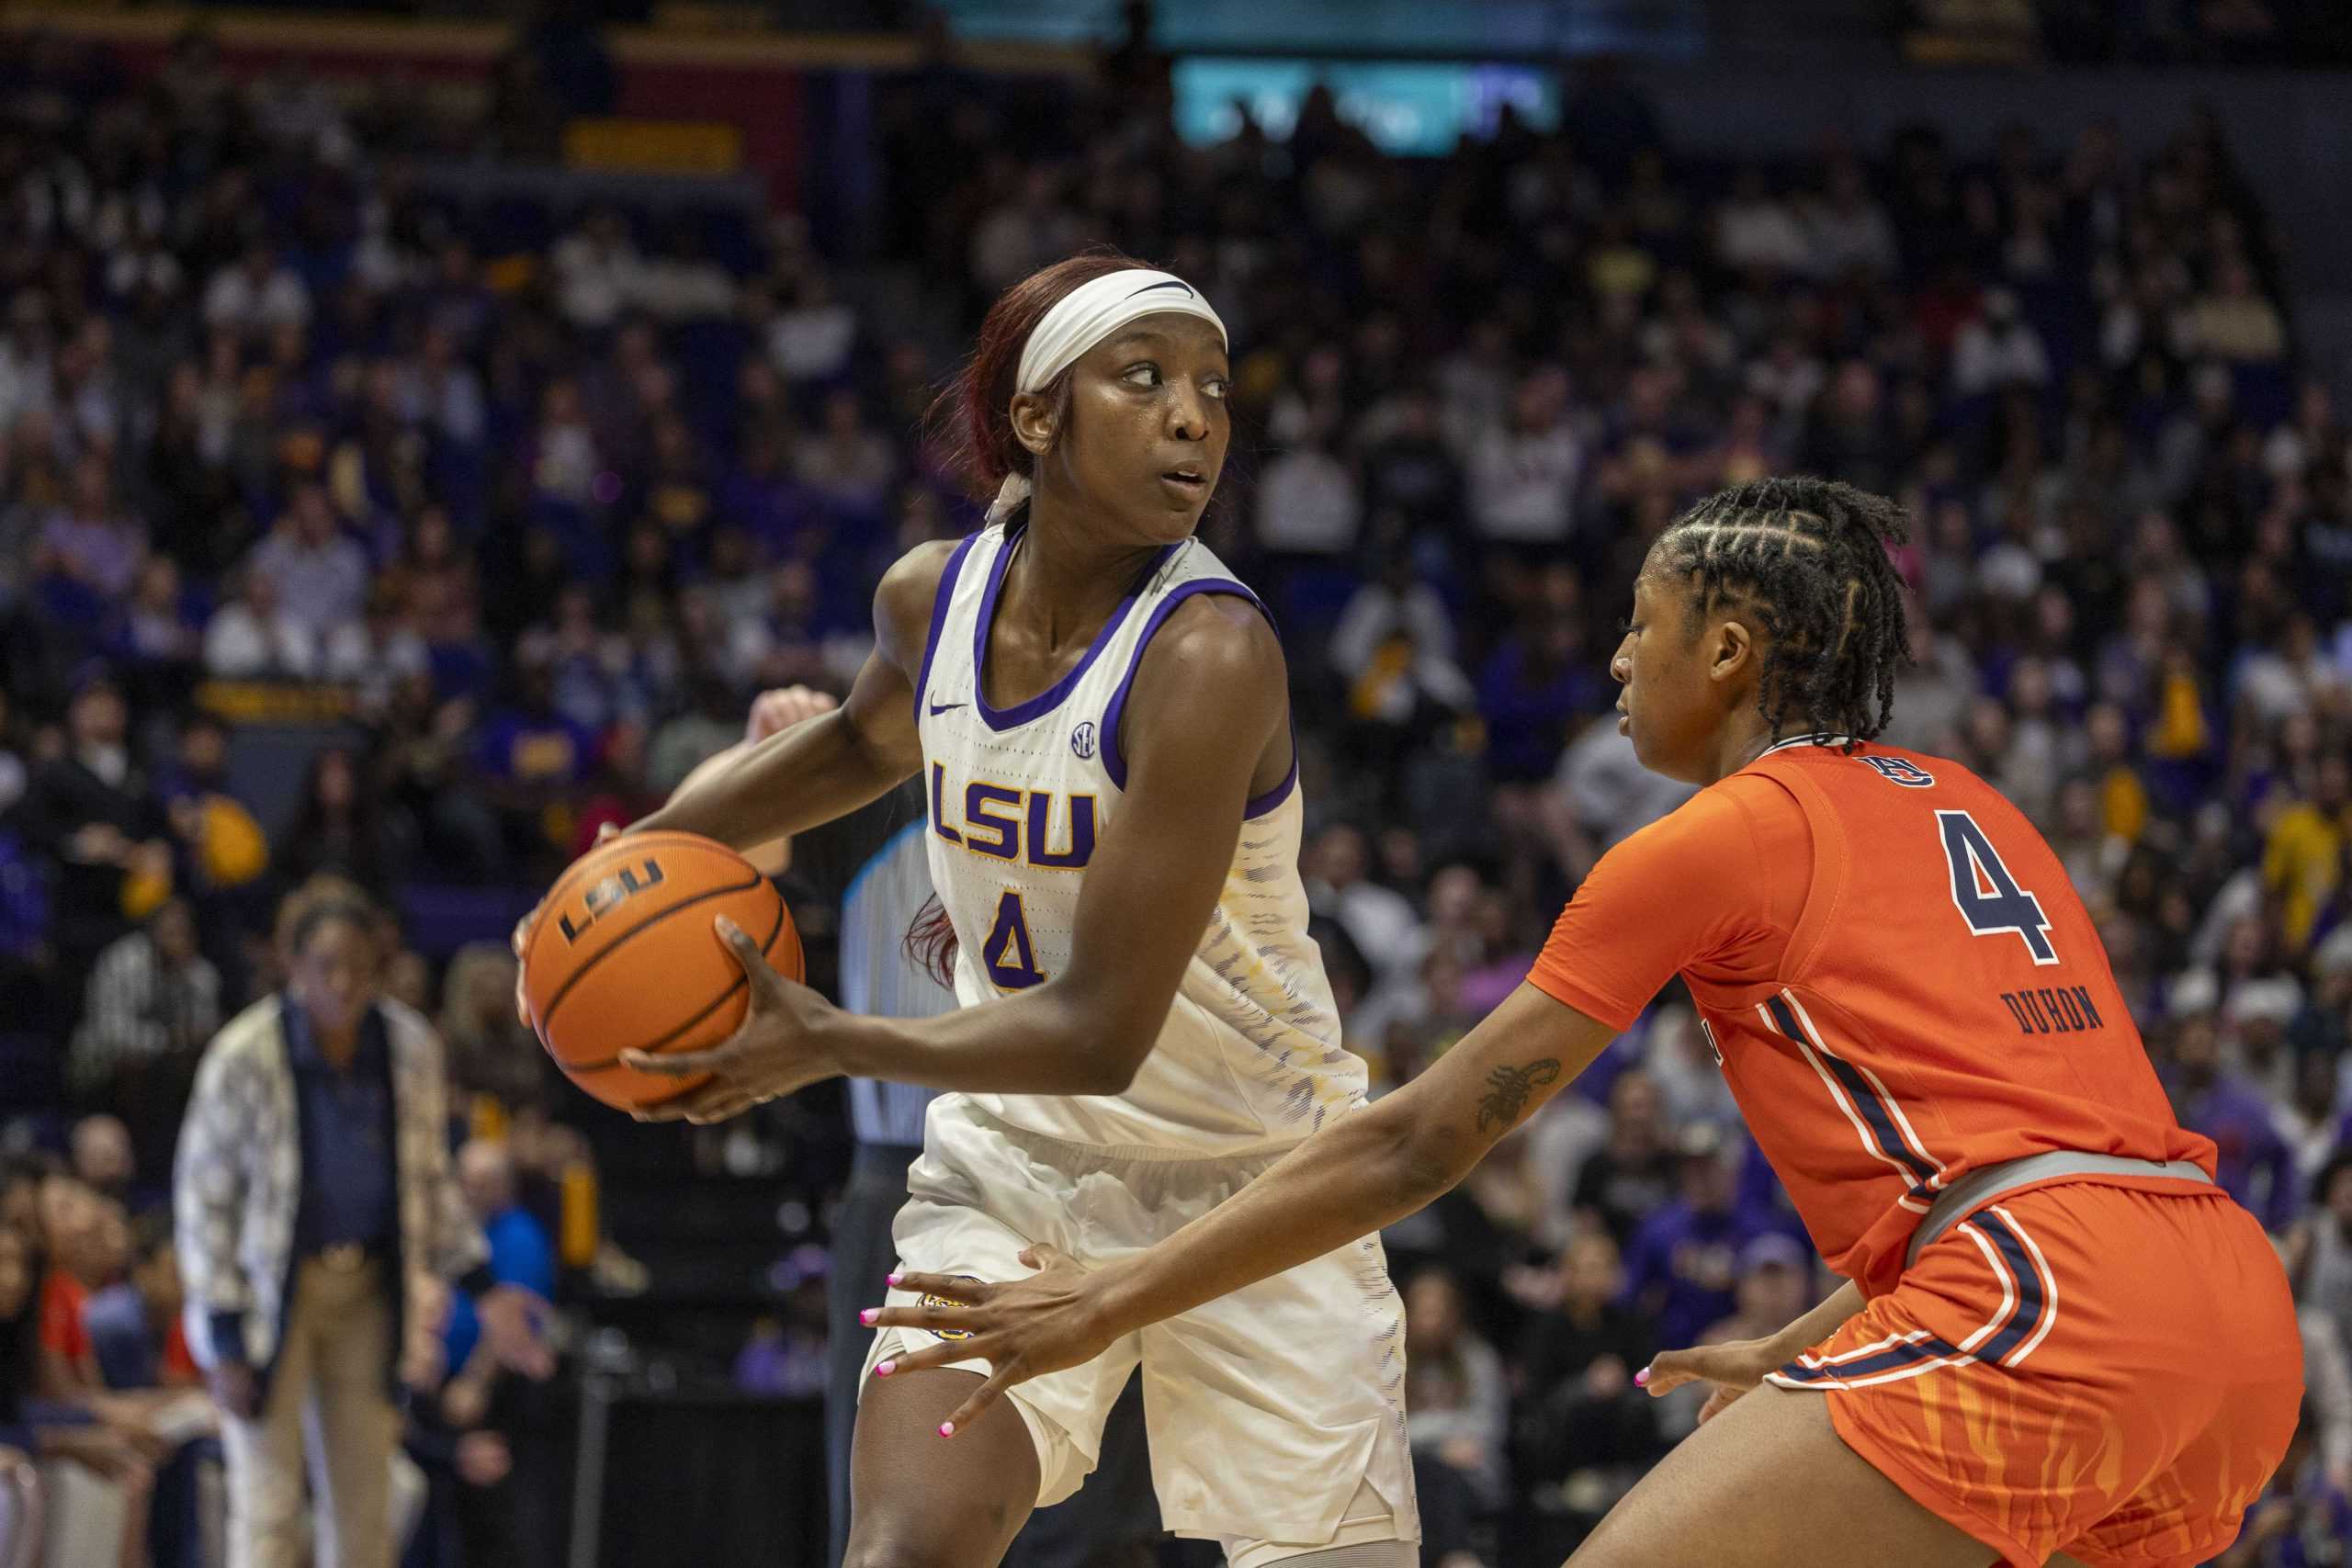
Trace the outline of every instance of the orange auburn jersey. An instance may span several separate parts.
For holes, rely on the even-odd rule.
[[[1896,1283],[1911,1233],[1939,1193],[1972,1169],[2061,1148],[2213,1168],[2214,1145],[2178,1126],[2117,987],[2102,944],[2060,861],[2022,813],[1959,762],[1864,743],[1849,753],[1833,738],[1784,740],[1610,851],[1577,891],[1530,976],[1531,984],[1613,1029],[1628,1028],[1671,975],[1681,975],[1747,1122],[1830,1266],[1877,1296]],[[2192,1188],[2180,1180],[2124,1177],[2096,1179],[2152,1188]]]

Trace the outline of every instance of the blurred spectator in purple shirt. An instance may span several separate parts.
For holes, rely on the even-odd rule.
[[[2179,1015],[2172,1029],[2171,1093],[2182,1126],[2212,1139],[2217,1148],[2216,1178],[2226,1191],[2274,1232],[2283,1229],[2298,1207],[2293,1156],[2278,1128],[2274,1107],[2253,1084],[2222,1065],[2214,1010],[2210,1003]]]
[[[127,596],[147,551],[143,527],[117,505],[107,457],[94,452],[79,459],[73,471],[69,501],[44,523],[35,550],[36,571],[65,580],[106,604]]]
[[[1677,1147],[1679,1196],[1650,1213],[1634,1232],[1625,1256],[1625,1299],[1653,1322],[1660,1343],[1670,1347],[1694,1344],[1708,1326],[1736,1310],[1736,1263],[1744,1248],[1761,1233],[1758,1222],[1738,1211],[1734,1165],[1737,1156],[1718,1130],[1704,1122],[1684,1128]]]

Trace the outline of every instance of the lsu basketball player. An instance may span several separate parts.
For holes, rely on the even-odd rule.
[[[788,865],[800,884],[838,907],[838,992],[841,1004],[858,1013],[933,1016],[956,1007],[956,993],[934,974],[907,933],[933,904],[926,852],[927,802],[920,778],[911,778],[868,805],[807,833],[741,852],[770,875]],[[1096,1466],[1076,1495],[1034,1513],[1005,1551],[1004,1568],[1102,1568],[1159,1536],[1160,1521],[1149,1478],[1139,1382],[1132,1377],[1106,1416]],[[844,1081],[853,1136],[853,1168],[830,1227],[832,1278],[848,1282],[881,1279],[896,1258],[892,1224],[909,1196],[908,1171],[921,1156],[926,1111],[936,1094],[919,1086],[851,1077]],[[828,1292],[825,1437],[831,1568],[845,1558],[851,1514],[851,1461],[854,1421],[871,1337],[857,1320],[861,1295],[852,1287]],[[682,792],[768,737],[838,706],[829,694],[794,685],[764,692],[752,704],[743,741],[701,763],[679,786]]]
[[[1100,1346],[1398,1219],[1454,1185],[1494,1143],[1579,1072],[1675,973],[1685,978],[1748,1123],[1845,1287],[1775,1338],[1661,1355],[1639,1380],[1655,1393],[1700,1378],[1714,1383],[1711,1419],[1624,1497],[1572,1559],[1577,1568],[1795,1568],[1823,1563],[2186,1568],[2224,1550],[2291,1438],[2301,1389],[2300,1340],[2284,1274],[2258,1224],[2211,1184],[2213,1145],[2176,1124],[2086,912],[2041,834],[1996,792],[1954,761],[1877,746],[1905,646],[1900,586],[1883,548],[1904,527],[1894,504],[1835,483],[1774,479],[1721,492],[1670,525],[1649,552],[1612,667],[1624,726],[1646,768],[1706,787],[1676,812],[1611,850],[1576,894],[1526,984],[1417,1081],[1325,1128],[1235,1201],[1140,1256],[1095,1264],[1033,1248],[1033,1278],[953,1289],[963,1306],[891,1304],[883,1325],[971,1335],[954,1348],[996,1369],[954,1420],[972,1420],[996,1389],[1097,1353]],[[898,1359],[894,1376],[945,1359],[929,1348]]]
[[[1227,1201],[1309,1134],[1363,1102],[1364,1066],[1342,1048],[1296,865],[1302,819],[1282,649],[1261,605],[1193,535],[1223,467],[1229,437],[1227,341],[1217,315],[1188,283],[1123,257],[1094,253],[1033,275],[993,305],[961,386],[962,418],[977,471],[1000,491],[988,525],[969,539],[914,550],[887,573],[876,604],[876,648],[841,707],[763,740],[637,826],[701,832],[740,848],[811,829],[920,778],[932,878],[954,932],[958,1010],[933,1018],[856,1016],[775,976],[740,931],[722,930],[752,979],[752,1011],[734,1039],[705,1054],[627,1059],[638,1070],[712,1077],[652,1115],[716,1119],[836,1073],[941,1088],[894,1231],[900,1266],[938,1279],[1004,1277],[1033,1243],[1105,1263],[1132,1254]],[[1404,1419],[1402,1312],[1376,1238],[1351,1235],[1240,1292],[1116,1339],[939,1441],[942,1426],[989,1369],[974,1357],[865,1384],[854,1436],[852,1568],[963,1568],[995,1563],[1033,1507],[1069,1496],[1094,1464],[1106,1412],[1140,1365],[1153,1478],[1168,1529],[1216,1540],[1238,1568],[1406,1568],[1419,1534]],[[944,1342],[913,1327],[876,1335],[873,1363]]]

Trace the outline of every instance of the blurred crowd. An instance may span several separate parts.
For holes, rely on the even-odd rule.
[[[1233,333],[1238,440],[1206,532],[1276,610],[1291,664],[1311,829],[1306,871],[1352,1045],[1403,1083],[1519,983],[1555,912],[1599,854],[1688,794],[1640,772],[1611,723],[1605,662],[1647,541],[1698,494],[1770,471],[1817,471],[1905,499],[1917,667],[1899,683],[1891,740],[1966,761],[2037,820],[2073,872],[2184,1121],[2220,1144],[2223,1183],[2278,1235],[2305,1302],[2314,1371],[2307,1437],[2230,1563],[2336,1562],[2352,1476],[2352,1159],[2342,1153],[2352,1066],[2352,442],[2328,387],[2298,370],[2277,223],[2256,205],[2218,122],[2200,115],[2135,156],[2110,123],[2052,145],[2020,129],[1922,127],[1784,165],[1679,157],[1644,98],[1605,66],[1571,73],[1556,130],[1514,121],[1437,161],[1386,158],[1317,90],[1283,142],[1250,122],[1215,147],[1172,135],[1167,62],[1131,39],[1080,85],[980,77],[933,38],[919,68],[878,84],[870,224],[550,205],[546,246],[503,252],[409,160],[458,134],[391,93],[334,93],[294,73],[235,81],[198,34],[149,77],[57,39],[31,39],[0,70],[0,1069],[32,1134],[103,1112],[139,1181],[161,1181],[198,1053],[225,1018],[279,982],[270,914],[284,889],[331,872],[401,908],[417,886],[530,891],[606,822],[637,815],[740,731],[752,693],[792,682],[841,689],[868,646],[870,589],[899,552],[977,518],[923,416],[988,299],[1036,265],[1105,242],[1193,279]],[[1500,1543],[1579,1530],[1696,1416],[1629,1383],[1654,1347],[1777,1328],[1824,1288],[1801,1229],[1747,1142],[1689,1007],[1671,995],[1460,1191],[1388,1238],[1410,1304],[1413,1433],[1431,1472],[1432,1562],[1499,1562]],[[445,1025],[459,1087],[493,1102],[542,1180],[577,1161],[493,945],[441,963],[412,928],[386,985]],[[72,1179],[30,1165],[7,1187],[36,1267],[103,1297],[170,1248],[100,1204],[77,1230]],[[242,771],[273,722],[254,691],[309,693],[341,727],[301,759],[290,807],[244,797]],[[528,59],[502,67],[483,143],[527,158],[562,106]]]

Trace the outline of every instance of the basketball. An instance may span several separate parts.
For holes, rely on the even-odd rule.
[[[776,971],[796,981],[805,977],[802,946],[781,896],[751,863],[716,840],[679,831],[614,836],[582,858],[554,885],[530,931],[522,957],[526,998],[540,1041],[571,1081],[595,1099],[623,1111],[645,1108],[689,1092],[707,1077],[670,1078],[635,1072],[619,1062],[623,1051],[691,1052],[719,1044],[741,1024],[749,1007],[745,975],[713,927],[724,914],[754,939]]]

